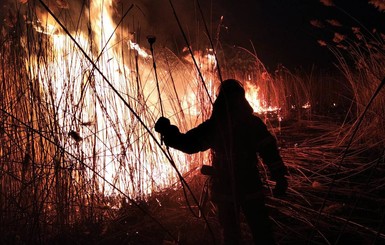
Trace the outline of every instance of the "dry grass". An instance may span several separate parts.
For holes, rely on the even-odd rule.
[[[44,33],[48,26],[36,31],[37,19],[35,5],[21,5],[16,18],[0,36],[0,73],[1,77],[0,118],[0,207],[1,243],[108,243],[115,242],[156,244],[179,241],[185,244],[200,242],[213,243],[207,224],[218,236],[218,225],[211,206],[207,206],[207,222],[190,214],[189,203],[197,214],[197,205],[188,193],[188,205],[177,174],[170,163],[174,163],[198,198],[206,179],[198,174],[198,167],[209,162],[207,153],[190,156],[164,150],[152,129],[154,122],[162,114],[153,73],[157,72],[165,114],[184,131],[206,119],[212,110],[208,94],[214,99],[218,82],[215,64],[206,52],[195,53],[205,82],[204,86],[190,57],[179,57],[168,49],[156,47],[155,54],[157,70],[152,68],[152,59],[127,46],[129,37],[124,26],[118,28],[112,43],[94,36],[96,32],[83,36],[80,27],[95,24],[89,20],[79,20],[74,38],[81,48],[66,35]],[[383,224],[384,210],[384,139],[384,98],[382,89],[365,116],[360,127],[355,131],[360,116],[378,84],[383,70],[383,59],[360,57],[361,52],[348,52],[354,59],[367,62],[358,71],[347,63],[342,52],[337,55],[345,80],[328,74],[292,72],[280,66],[273,75],[267,71],[254,53],[243,49],[223,47],[217,52],[224,78],[233,77],[259,87],[259,96],[264,106],[281,108],[261,115],[279,140],[284,159],[290,170],[290,188],[285,199],[268,198],[279,242],[283,244],[308,242],[323,244],[345,239],[356,234],[367,243],[385,240]],[[265,180],[267,194],[274,183],[268,182],[268,173],[261,167]],[[349,88],[347,93],[334,93],[344,86]],[[244,239],[250,241],[250,235],[244,226]],[[61,21],[74,23],[68,16],[63,15]],[[312,108],[302,108],[308,101]]]

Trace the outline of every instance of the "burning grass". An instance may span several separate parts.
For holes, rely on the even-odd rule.
[[[364,110],[380,81],[379,76],[385,71],[379,66],[366,65],[358,72],[346,65],[342,56],[338,55],[345,79],[337,76],[293,73],[281,66],[271,75],[254,54],[241,48],[223,48],[217,51],[219,64],[213,57],[213,50],[193,51],[199,66],[194,65],[190,55],[179,57],[167,48],[156,47],[154,57],[146,49],[135,42],[140,38],[128,34],[124,26],[116,26],[108,19],[110,6],[94,1],[88,10],[97,12],[92,16],[100,16],[101,29],[96,28],[95,21],[79,19],[77,31],[63,30],[57,22],[72,23],[68,16],[55,20],[37,10],[33,4],[19,6],[17,18],[10,22],[9,29],[4,29],[0,38],[0,72],[1,76],[0,119],[0,207],[1,243],[89,243],[93,242],[104,243],[118,242],[155,244],[180,242],[184,244],[213,243],[212,234],[217,238],[219,227],[214,215],[215,211],[210,203],[205,203],[205,219],[197,217],[197,204],[190,194],[188,187],[197,198],[201,195],[206,179],[198,173],[201,164],[208,164],[208,153],[189,156],[164,149],[152,129],[155,120],[164,113],[184,131],[196,125],[209,116],[211,109],[210,97],[214,99],[219,80],[216,72],[220,63],[223,77],[231,77],[244,81],[248,97],[256,113],[260,114],[277,137],[290,173],[290,188],[285,199],[268,198],[279,242],[283,244],[311,242],[322,244],[343,241],[351,236],[367,243],[385,240],[383,224],[384,210],[384,150],[383,130],[384,98],[382,89],[374,99],[367,113],[361,117]],[[273,184],[268,179],[268,173],[261,167],[268,196]],[[89,25],[91,32],[86,36],[80,27]],[[244,226],[244,240],[249,241],[250,235]],[[343,95],[340,87],[349,88]],[[183,185],[178,174],[183,175]]]

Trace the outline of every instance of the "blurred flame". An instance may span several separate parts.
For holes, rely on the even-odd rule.
[[[129,43],[129,47],[134,50],[136,50],[141,57],[145,58],[149,58],[150,56],[149,54],[136,43],[135,43],[130,40],[127,42]]]
[[[260,94],[260,87],[256,86],[256,85],[246,81],[244,85],[245,91],[245,96],[247,100],[248,100],[254,111],[254,113],[272,112],[280,110],[280,108],[276,106],[267,105],[266,101],[262,100]]]
[[[72,132],[78,133],[82,138],[75,143],[69,139],[63,139],[63,145],[67,151],[75,155],[81,154],[85,164],[89,166],[96,164],[94,170],[115,186],[133,196],[145,196],[155,191],[169,186],[178,181],[177,175],[159,148],[126,106],[107,85],[100,74],[93,70],[93,66],[86,60],[70,38],[59,29],[53,18],[47,14],[39,13],[40,22],[34,25],[36,31],[46,34],[52,45],[44,62],[36,56],[31,56],[26,65],[29,69],[32,77],[38,79],[44,89],[44,96],[57,111],[58,123],[63,130],[63,136],[67,136]],[[90,14],[93,20],[91,26],[93,32],[92,39],[85,33],[77,32],[72,34],[76,41],[119,92],[135,110],[140,111],[143,122],[151,128],[160,113],[158,97],[152,64],[145,59],[151,57],[146,50],[129,39],[126,44],[142,58],[139,71],[125,63],[122,53],[113,45],[117,42],[128,39],[114,34],[115,26],[112,16],[113,0],[92,0],[90,4]],[[187,113],[183,116],[185,123],[189,123],[187,117],[192,121],[187,129],[205,119],[202,110],[211,107],[206,92],[202,88],[199,80],[177,84],[181,108],[176,108],[171,99],[172,95],[167,72],[168,68],[159,67],[158,73],[166,80],[161,88],[167,114],[174,116],[173,121],[181,110]],[[198,50],[194,53],[203,72],[210,73],[205,78],[209,96],[214,97],[216,84],[213,76],[217,64],[213,51],[209,49],[204,52]],[[246,97],[256,113],[280,109],[266,104],[260,95],[260,88],[250,82],[245,82]],[[178,168],[183,174],[195,166],[185,163],[207,164],[209,157],[203,157],[198,161],[193,160],[202,156],[190,156],[176,151],[172,153]],[[98,180],[99,188],[106,195],[117,194],[114,190],[102,180]],[[195,76],[195,67],[186,72],[176,71],[174,75],[182,82],[190,71]],[[143,74],[146,78],[145,82],[139,83],[139,74]],[[66,1],[57,1],[65,7]],[[191,61],[191,57],[186,55],[185,60]],[[88,171],[91,177],[93,171]]]
[[[30,57],[26,64],[31,72],[31,77],[37,78],[45,89],[44,93],[45,98],[53,103],[52,107],[57,108],[58,125],[63,128],[64,146],[68,152],[77,155],[80,148],[83,156],[90,156],[83,161],[88,167],[97,164],[94,170],[100,174],[109,182],[133,196],[145,196],[157,189],[165,188],[177,180],[176,174],[159,149],[150,141],[148,136],[143,136],[145,130],[140,128],[137,121],[131,114],[129,110],[103,80],[102,76],[92,69],[92,65],[88,63],[71,39],[59,29],[53,18],[46,14],[38,12],[39,21],[33,25],[36,31],[47,35],[52,45],[47,51],[48,55],[44,62],[35,55]],[[90,13],[93,19],[91,28],[96,34],[91,38],[82,32],[72,33],[76,41],[120,93],[125,94],[136,94],[132,86],[130,68],[124,64],[121,53],[112,46],[117,41],[117,36],[114,32],[115,26],[111,17],[112,1],[100,0],[90,2]],[[149,125],[154,124],[146,118],[156,116],[159,112],[155,106],[158,97],[153,94],[155,84],[150,64],[144,64],[139,68],[147,73],[148,79],[141,92],[145,94],[146,102],[155,107],[147,109],[144,113],[148,114],[143,120]],[[132,50],[136,50],[141,57],[148,58],[148,53],[137,44],[129,40],[126,45]],[[111,195],[116,192],[101,179],[99,189],[106,195]],[[73,140],[73,131],[82,136],[82,140]],[[184,173],[189,167],[185,165],[178,168]],[[140,104],[130,104],[143,110]],[[136,165],[131,173],[127,172],[132,166]],[[75,122],[73,118],[79,118],[80,123]],[[94,122],[89,125],[82,122]],[[164,162],[155,165],[156,161]],[[100,54],[94,53],[95,48]],[[88,171],[91,177],[93,171]],[[140,186],[137,190],[135,185]]]

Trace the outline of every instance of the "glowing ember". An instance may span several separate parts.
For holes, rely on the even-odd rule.
[[[310,102],[306,102],[302,107],[303,109],[307,109],[311,108],[311,106]]]

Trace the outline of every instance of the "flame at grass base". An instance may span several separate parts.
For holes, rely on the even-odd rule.
[[[89,193],[119,194],[115,187],[133,197],[141,199],[152,193],[173,185],[179,181],[177,175],[164,153],[151,135],[157,136],[153,130],[154,122],[161,116],[159,95],[156,90],[155,72],[152,65],[152,56],[131,40],[131,36],[114,32],[114,27],[108,10],[111,4],[106,1],[92,1],[90,7],[95,22],[90,23],[95,34],[92,38],[79,31],[70,34],[76,39],[76,44],[49,18],[40,15],[43,28],[35,28],[38,32],[34,33],[45,43],[44,52],[33,52],[26,59],[26,68],[30,80],[38,80],[41,87],[41,100],[46,106],[46,113],[58,128],[53,136],[67,154],[60,160],[61,169],[71,169],[69,177],[75,182],[91,182]],[[176,67],[167,67],[160,62],[157,72],[160,79],[162,102],[165,109],[165,114],[182,127],[191,127],[203,120],[204,114],[194,115],[194,123],[188,111],[196,111],[196,105],[175,100],[176,95],[183,101],[187,101],[194,96],[194,91],[199,85],[194,76],[194,72],[176,71],[174,75],[178,80],[172,87],[167,70],[172,70]],[[179,152],[171,151],[177,167],[181,173],[185,173],[203,161],[190,161],[192,157]],[[83,50],[93,61],[98,70],[84,57]],[[83,170],[84,174],[79,174],[72,170]],[[183,77],[185,82],[180,82],[179,77]],[[139,123],[138,116],[144,124]],[[105,81],[104,76],[108,81],[112,86]],[[117,92],[124,98],[119,98]],[[73,131],[79,137],[74,137]],[[192,158],[201,158],[198,155]]]
[[[52,174],[66,183],[60,187],[67,186],[75,192],[84,191],[86,195],[100,194],[105,196],[119,194],[119,190],[132,197],[142,199],[152,193],[174,185],[179,181],[178,176],[168,160],[165,153],[159,146],[158,135],[152,130],[156,120],[163,114],[184,131],[190,129],[209,117],[212,107],[209,96],[213,97],[219,84],[216,78],[216,65],[212,50],[196,53],[205,82],[204,87],[197,74],[197,71],[189,57],[180,58],[166,48],[155,47],[156,55],[153,57],[142,47],[133,41],[135,37],[122,27],[116,30],[111,17],[111,1],[91,1],[88,11],[92,17],[87,23],[78,22],[78,26],[89,26],[88,32],[78,30],[70,32],[76,43],[67,35],[49,15],[38,12],[38,21],[32,21],[33,26],[27,25],[30,29],[27,36],[20,37],[27,55],[23,56],[28,81],[37,81],[36,93],[31,96],[33,101],[39,101],[38,113],[45,119],[36,120],[36,125],[43,125],[39,120],[45,120],[44,125],[51,125],[44,131],[52,144],[44,157],[33,161],[52,165]],[[170,150],[176,166],[182,174],[209,162],[208,152],[190,155]],[[260,97],[259,87],[249,81],[245,85],[247,97],[256,112],[262,112],[271,109]],[[153,58],[158,62],[156,72],[153,67]],[[156,90],[159,82],[160,96]],[[89,62],[84,53],[94,62]],[[161,103],[165,110],[161,112]],[[154,79],[157,71],[158,80]]]

